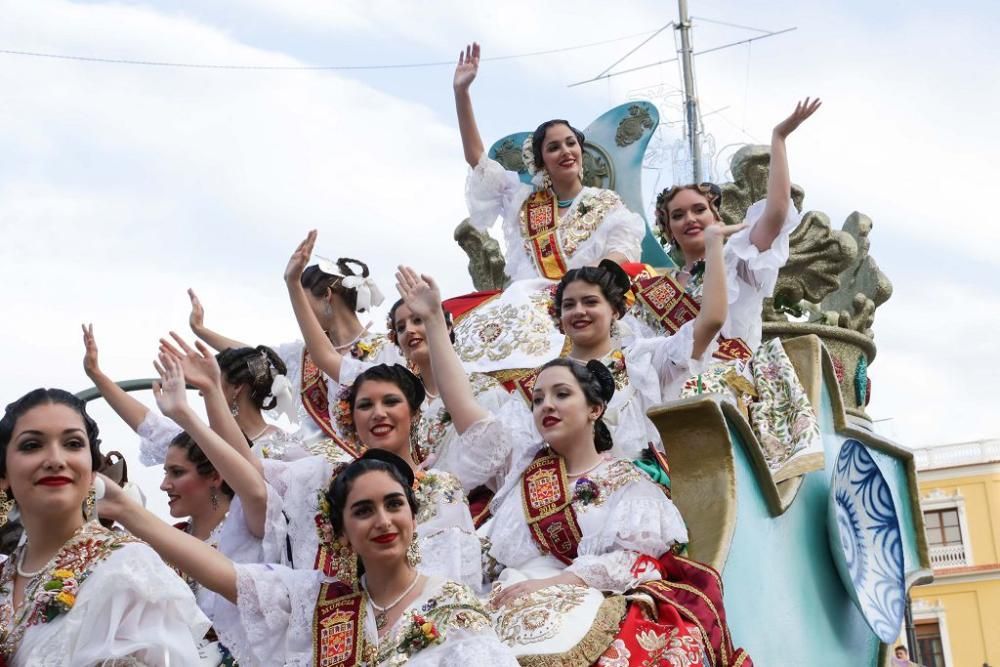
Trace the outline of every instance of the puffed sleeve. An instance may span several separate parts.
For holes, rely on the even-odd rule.
[[[19,664],[47,665],[46,655],[73,656],[73,664],[94,665],[116,658],[131,657],[148,666],[200,665],[197,643],[209,629],[209,621],[199,609],[188,586],[146,544],[130,543],[119,548],[96,567],[82,584],[75,605],[62,621],[54,643],[32,648],[28,655],[18,651]]]
[[[139,458],[141,463],[147,466],[160,465],[164,463],[167,450],[172,440],[183,430],[174,422],[156,410],[151,409],[146,412],[145,417],[135,431],[140,436]]]
[[[571,260],[571,266],[576,267],[595,264],[612,253],[621,253],[631,262],[638,262],[641,257],[641,244],[646,228],[643,218],[630,210],[622,204],[607,214],[585,244],[581,246]]]
[[[801,221],[801,215],[789,199],[788,211],[780,232],[769,249],[762,252],[749,240],[752,230],[760,222],[766,207],[766,200],[761,200],[750,206],[744,220],[748,227],[733,235],[727,242],[724,249],[729,307],[729,313],[721,334],[727,338],[741,338],[754,350],[759,346],[761,338],[761,310],[764,298],[772,296],[779,272],[789,258],[789,236]]]
[[[340,386],[348,386],[352,385],[359,375],[369,368],[376,365],[370,362],[362,361],[348,355],[342,357],[339,384]],[[331,404],[335,397],[335,395],[331,397]]]
[[[646,397],[648,406],[679,398],[680,394],[680,387],[688,377],[702,372],[712,363],[712,355],[719,344],[714,339],[699,358],[693,358],[693,347],[694,321],[684,324],[674,335],[643,338],[635,338],[624,351],[630,378],[634,378],[640,390],[651,395]],[[652,398],[652,387],[659,387],[659,400],[648,401]]]
[[[236,565],[238,621],[242,626],[244,641],[226,645],[240,665],[279,665],[312,666],[312,638],[313,617],[320,587],[324,580],[322,573],[312,570],[296,570],[274,565]],[[220,636],[233,634],[234,628],[218,628]]]
[[[499,216],[507,214],[515,205],[519,206],[530,187],[521,182],[516,172],[506,170],[497,162],[489,158],[485,151],[478,165],[469,172],[466,182],[466,200],[472,226],[481,231],[490,228]]]
[[[659,573],[649,560],[658,558],[675,544],[687,542],[687,531],[679,511],[658,487],[647,479],[643,478],[616,491],[607,502],[607,516],[598,531],[592,531],[583,537],[578,548],[578,556],[567,569],[581,578],[588,586],[607,592],[622,593],[647,580],[659,578]]]

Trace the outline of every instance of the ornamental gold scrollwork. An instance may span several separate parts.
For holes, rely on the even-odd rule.
[[[625,117],[620,121],[616,131],[615,142],[620,147],[624,147],[632,144],[639,140],[645,131],[653,129],[655,124],[647,108],[643,105],[636,104],[629,107],[628,111],[629,115]]]

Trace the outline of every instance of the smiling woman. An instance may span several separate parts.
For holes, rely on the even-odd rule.
[[[0,568],[0,655],[11,665],[89,665],[130,658],[147,665],[198,664],[197,642],[209,625],[184,582],[147,547],[132,537],[109,531],[94,520],[94,470],[100,459],[98,429],[79,398],[59,389],[36,389],[8,406],[0,425],[0,486],[17,504],[27,539]],[[142,617],[141,627],[133,621]]]

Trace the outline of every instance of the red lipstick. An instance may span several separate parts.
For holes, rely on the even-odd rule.
[[[52,486],[61,486],[73,483],[70,478],[62,476],[48,476],[40,479],[35,483],[39,485]]]
[[[372,538],[373,541],[382,544],[388,544],[394,541],[398,537],[398,533],[388,533]]]

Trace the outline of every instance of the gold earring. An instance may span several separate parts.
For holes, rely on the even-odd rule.
[[[88,493],[84,503],[84,514],[85,520],[89,521],[96,517],[95,507],[96,505],[96,493],[92,485],[88,491]]]
[[[214,486],[210,488],[210,502],[212,506],[213,510],[218,509],[219,505],[219,501],[216,488]]]
[[[408,564],[412,567],[416,567],[421,561],[421,556],[419,547],[417,542],[418,536],[417,532],[414,531],[411,542],[406,551],[406,559]]]

